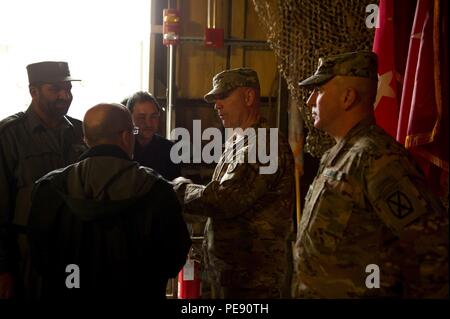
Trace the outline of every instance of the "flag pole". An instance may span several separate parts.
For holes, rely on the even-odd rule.
[[[295,171],[295,180],[296,214],[296,224],[299,225],[302,211],[301,208],[301,195],[300,180],[303,173],[303,157],[302,159],[303,151],[304,138],[303,131],[303,122],[301,117],[300,112],[297,107],[297,102],[291,95],[289,106],[289,142],[293,155],[294,159]]]

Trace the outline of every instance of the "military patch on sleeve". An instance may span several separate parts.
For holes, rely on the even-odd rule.
[[[387,202],[390,210],[393,215],[400,219],[402,219],[414,212],[414,209],[411,202],[408,198],[404,193],[400,191],[397,191],[391,194],[387,199]]]
[[[406,226],[412,223],[422,215],[427,213],[427,205],[425,200],[421,195],[419,191],[407,176],[398,180],[389,180],[382,184],[378,184],[378,189],[371,189],[377,195],[373,205],[378,214],[385,224],[397,234],[400,234]]]

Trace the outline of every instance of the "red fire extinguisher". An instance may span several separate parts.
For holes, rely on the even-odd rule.
[[[186,263],[178,275],[178,299],[196,299],[200,298],[201,290],[200,266],[199,262],[188,257]]]

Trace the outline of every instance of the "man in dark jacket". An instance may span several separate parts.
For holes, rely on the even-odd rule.
[[[51,171],[74,163],[87,148],[83,141],[81,121],[66,115],[72,102],[72,81],[78,81],[72,77],[67,62],[55,61],[45,61],[27,65],[27,70],[29,82],[29,92],[32,99],[27,111],[14,114],[0,121],[0,299],[30,300],[39,296],[39,278],[33,269],[25,234],[30,206],[32,189],[35,181]]]
[[[29,223],[30,231],[29,237],[32,257],[37,269],[43,276],[43,298],[58,299],[139,299],[164,298],[168,278],[175,277],[185,262],[191,242],[176,196],[170,185],[150,168],[140,166],[132,159],[136,129],[133,124],[130,112],[120,104],[98,104],[86,112],[83,125],[86,142],[91,148],[81,156],[80,161],[65,168],[51,172],[37,182],[33,194]]]
[[[149,167],[153,169],[163,176],[166,180],[172,180],[181,175],[180,170],[182,165],[174,163],[171,159],[170,154],[171,149],[174,144],[173,142],[157,134],[159,124],[161,108],[156,99],[148,92],[140,91],[135,93],[130,97],[122,102],[131,112],[134,122],[139,129],[139,133],[136,137],[134,152],[134,158],[140,165]]]

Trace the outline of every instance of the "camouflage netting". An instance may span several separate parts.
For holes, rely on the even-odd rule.
[[[300,106],[300,113],[309,132],[306,141],[305,150],[314,156],[319,157],[335,142],[328,135],[314,128],[310,111],[306,106],[306,102],[309,95],[307,91],[298,87],[298,82],[312,74],[316,68],[319,57],[332,54],[365,49],[372,50],[374,30],[366,27],[365,21],[368,14],[365,10],[367,5],[376,1],[368,0],[252,0],[260,20],[267,31],[268,40],[278,59],[278,68],[286,80],[291,94],[295,104]]]

